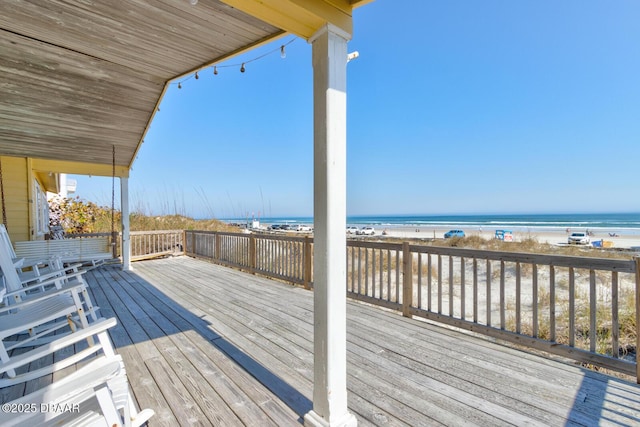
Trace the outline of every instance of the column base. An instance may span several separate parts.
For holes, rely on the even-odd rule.
[[[353,414],[347,412],[344,416],[337,421],[332,423],[330,423],[312,410],[305,414],[304,419],[304,426],[307,427],[357,427],[357,420]]]

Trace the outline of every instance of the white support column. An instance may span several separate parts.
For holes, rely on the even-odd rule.
[[[122,253],[123,263],[122,270],[127,271],[132,270],[131,263],[130,229],[129,218],[129,201],[128,178],[124,177],[120,178],[121,188],[121,200],[122,234],[122,245],[121,249]]]
[[[326,25],[311,38],[314,73],[314,373],[313,410],[304,416],[305,426],[335,427],[340,426],[357,426],[357,419],[347,410],[346,367],[346,239],[345,235],[346,221],[346,80],[347,42],[350,36],[332,25]]]

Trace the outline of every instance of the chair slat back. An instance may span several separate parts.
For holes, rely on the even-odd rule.
[[[3,276],[7,292],[11,292],[16,291],[23,289],[22,282],[20,278],[13,262],[13,259],[9,250],[6,245],[0,244],[0,268],[2,271]]]
[[[0,244],[8,249],[11,257],[12,259],[17,257],[6,228],[4,224],[0,224]]]

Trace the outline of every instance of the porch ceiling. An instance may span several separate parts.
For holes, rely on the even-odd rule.
[[[266,6],[262,1],[201,0],[193,7],[188,0],[141,1],[137,0],[66,1],[62,0],[3,0],[0,9],[0,155],[27,157],[46,160],[39,163],[58,166],[57,172],[85,173],[87,167],[72,167],[77,162],[94,165],[90,169],[103,174],[112,163],[112,145],[116,150],[117,176],[127,175],[168,82],[277,38],[288,32],[306,38],[313,29],[327,22],[350,23],[350,10],[371,0],[279,0]]]
[[[285,31],[251,16],[217,0],[201,0],[193,7],[188,0],[127,1],[112,0],[67,2],[62,0],[33,1],[5,0],[0,7],[0,154],[5,155],[108,165],[112,164],[112,145],[116,146],[116,164],[126,169],[130,167],[168,81],[281,36]]]

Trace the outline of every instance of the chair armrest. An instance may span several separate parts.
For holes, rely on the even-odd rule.
[[[44,286],[55,283],[57,280],[75,277],[81,274],[85,274],[77,269],[78,265],[74,264],[73,265],[45,273],[41,275],[37,276],[30,277],[20,281],[24,285],[33,284],[37,284],[40,286]],[[69,270],[73,270],[72,272],[68,272]]]
[[[40,358],[41,358],[98,334],[118,324],[114,317],[107,319],[101,319],[87,327],[70,334],[64,336],[46,344],[39,346],[32,350],[13,357],[8,361],[0,364],[0,372],[16,369]],[[91,347],[96,351],[103,347],[103,345]]]
[[[55,276],[50,277],[45,280],[41,281],[34,282],[34,280],[29,280],[21,284],[25,285],[22,290],[14,291],[12,292],[23,292],[27,290],[36,289],[43,286],[47,286],[61,281],[79,277],[83,275],[86,271],[76,271],[68,273],[64,270],[59,270],[54,273],[48,273]],[[82,282],[79,280],[80,284]]]
[[[99,357],[77,371],[38,390],[10,402],[13,405],[27,407],[33,404],[37,410],[43,404],[76,407],[81,407],[82,403],[93,397],[97,397],[98,390],[104,384],[120,376],[126,379],[120,358]],[[39,410],[25,411],[16,413],[0,411],[0,425],[41,425],[47,421],[45,414]],[[104,414],[98,419],[103,420]],[[104,421],[99,425],[105,425]],[[49,421],[48,425],[53,423]]]
[[[0,314],[6,312],[18,309],[32,305],[53,297],[69,293],[79,292],[83,284],[78,284],[64,287],[60,289],[52,289],[19,302],[5,305],[4,307],[0,307]],[[21,294],[25,291],[21,290],[5,294],[3,299],[6,301],[11,297],[17,294]]]

